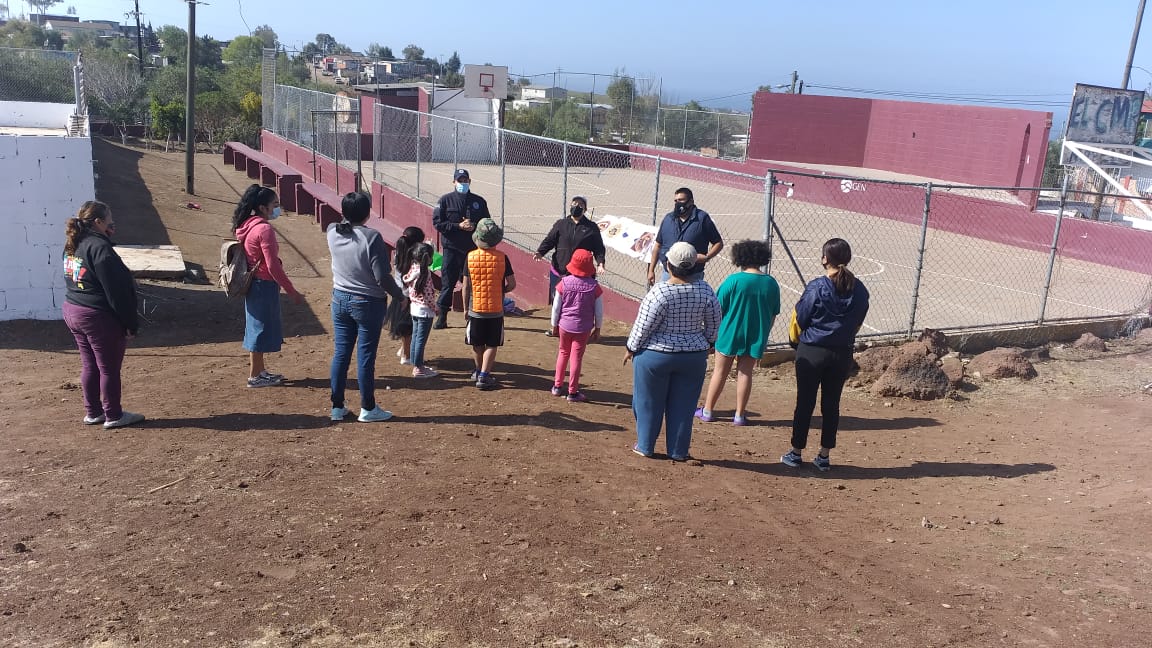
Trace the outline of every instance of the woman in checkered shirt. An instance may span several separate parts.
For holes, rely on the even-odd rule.
[[[654,285],[641,303],[638,316],[627,341],[625,363],[632,359],[634,369],[633,408],[637,426],[637,440],[632,451],[647,458],[652,456],[662,423],[666,424],[666,444],[668,456],[674,461],[688,460],[694,413],[707,370],[707,357],[716,339],[721,316],[720,305],[712,288],[705,281],[688,281],[700,257],[691,243],[677,242],[667,252],[668,281]]]

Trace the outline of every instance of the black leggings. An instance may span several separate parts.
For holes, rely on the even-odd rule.
[[[801,343],[796,352],[795,370],[797,387],[797,398],[794,414],[791,444],[795,449],[806,448],[811,420],[816,403],[818,388],[821,396],[821,413],[822,417],[821,446],[825,448],[835,448],[839,421],[840,400],[845,382],[852,365],[853,351],[851,347],[828,348]]]

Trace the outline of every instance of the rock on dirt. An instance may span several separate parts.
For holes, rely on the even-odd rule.
[[[924,400],[930,400],[943,397],[949,392],[951,385],[948,377],[937,363],[937,358],[928,346],[922,342],[916,341],[901,346],[896,356],[873,386],[873,393],[882,396],[901,396]]]
[[[1107,346],[1104,340],[1090,333],[1085,333],[1072,344],[1072,348],[1085,351],[1102,352],[1107,351]]]
[[[919,336],[918,341],[926,345],[936,358],[942,358],[949,353],[949,349],[946,335],[940,331],[927,328]]]
[[[955,356],[947,356],[941,359],[940,367],[952,387],[958,387],[963,381],[965,373],[965,369],[964,364],[960,358]]]
[[[858,372],[857,377],[863,382],[872,382],[881,376],[898,353],[898,347],[892,346],[876,346],[856,354],[855,359],[858,366]]]
[[[980,374],[984,378],[1002,379],[1015,377],[1029,379],[1036,377],[1037,373],[1033,365],[1024,355],[1021,349],[1015,348],[997,348],[980,354],[974,357],[968,365],[969,371]]]

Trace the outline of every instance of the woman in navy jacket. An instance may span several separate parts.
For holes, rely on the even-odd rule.
[[[844,239],[832,238],[823,245],[821,261],[826,274],[808,283],[796,307],[796,316],[801,332],[795,363],[797,394],[792,429],[791,450],[780,458],[783,463],[798,468],[802,463],[801,454],[806,445],[818,390],[821,394],[822,429],[820,450],[812,464],[820,471],[830,470],[829,451],[836,446],[841,394],[852,365],[855,337],[863,323],[869,307],[869,292],[847,267],[852,257],[850,245]]]

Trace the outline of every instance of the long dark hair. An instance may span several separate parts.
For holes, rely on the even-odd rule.
[[[369,218],[371,209],[371,197],[363,192],[350,192],[343,197],[341,206],[344,222],[336,224],[336,232],[346,236],[352,233],[354,226],[361,225]]]
[[[855,286],[856,276],[846,267],[852,258],[852,251],[848,242],[839,238],[833,238],[824,243],[822,250],[822,255],[825,260],[825,267],[833,269],[835,273],[830,277],[838,294],[845,295],[851,293]]]
[[[402,233],[401,237],[397,239],[395,246],[395,254],[394,263],[395,267],[402,277],[410,270],[413,260],[413,250],[416,245],[424,242],[425,238],[425,234],[421,228],[414,226],[409,226]]]
[[[66,254],[70,255],[74,254],[79,244],[91,231],[92,226],[96,220],[106,220],[110,213],[108,206],[104,202],[94,201],[86,201],[81,207],[76,216],[68,219],[66,223],[66,240],[64,250]]]
[[[255,214],[258,208],[269,204],[276,200],[276,193],[272,189],[256,184],[252,184],[245,191],[235,209],[232,221],[232,229],[234,233],[245,222]]]
[[[425,287],[430,279],[430,267],[434,251],[431,245],[424,243],[418,243],[412,249],[411,258],[411,262],[419,267],[419,274],[414,283],[415,294],[423,294]]]

